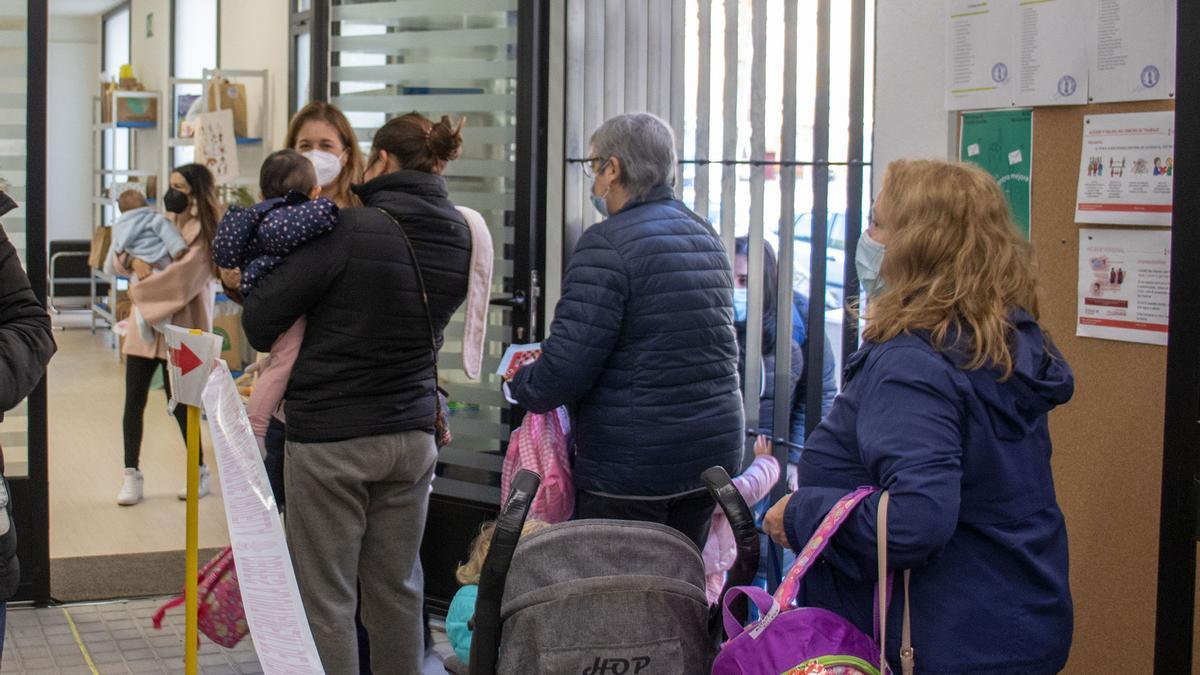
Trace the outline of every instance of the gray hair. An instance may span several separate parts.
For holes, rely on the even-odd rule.
[[[651,189],[659,185],[675,186],[676,155],[674,134],[670,126],[660,118],[650,113],[639,112],[618,115],[604,122],[592,135],[590,140],[595,156],[603,160],[612,157],[619,158],[622,175],[621,183],[633,197],[644,197]]]

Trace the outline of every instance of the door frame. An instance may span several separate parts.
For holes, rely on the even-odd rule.
[[[1175,137],[1175,154],[1194,160],[1180,163],[1175,173],[1171,259],[1168,362],[1167,366],[1155,645],[1155,672],[1187,673],[1192,670],[1195,617],[1196,566],[1200,494],[1197,489],[1200,443],[1200,306],[1194,299],[1200,295],[1200,271],[1194,262],[1200,258],[1200,231],[1193,224],[1200,219],[1200,168],[1194,163],[1200,152],[1200,68],[1200,51],[1190,48],[1188,40],[1200,27],[1200,4],[1180,1],[1177,5],[1177,47]]]
[[[21,579],[15,600],[45,603],[50,601],[47,391],[47,384],[44,378],[27,399],[28,413],[27,443],[28,453],[27,476],[10,478],[10,499],[13,505],[13,523],[18,536],[18,557],[21,568]],[[42,0],[28,0],[27,24],[26,211],[26,270],[37,299],[45,307],[47,290],[46,213],[47,69],[48,4]]]

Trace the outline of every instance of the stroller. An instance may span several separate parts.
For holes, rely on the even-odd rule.
[[[561,523],[517,541],[541,477],[523,469],[513,480],[511,492],[499,518],[480,578],[469,672],[473,675],[495,675],[579,673],[586,675],[651,675],[659,673],[707,672],[724,636],[718,610],[708,607],[703,561],[694,544],[675,529],[652,523],[611,520],[584,520]],[[713,467],[702,475],[709,492],[726,515],[737,540],[738,557],[722,591],[752,582],[759,564],[759,541],[752,514],[722,467]],[[744,622],[746,607],[737,608]]]

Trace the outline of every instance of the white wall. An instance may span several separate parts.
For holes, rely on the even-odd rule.
[[[47,240],[75,238],[90,239],[93,216],[91,197],[93,192],[92,159],[92,99],[99,91],[100,53],[99,21],[94,17],[51,16],[49,24],[48,59],[47,169],[48,175]]]
[[[944,110],[945,24],[943,3],[931,0],[878,0],[876,11],[876,80],[875,113],[873,191],[878,195],[887,162],[904,157],[935,157],[944,159],[952,156],[957,132],[951,129],[953,115]]]
[[[170,0],[131,0],[131,58],[134,74],[148,91],[157,91],[166,95],[170,64]],[[160,131],[136,131],[138,144],[135,162],[139,169],[161,167],[163,159],[161,151]],[[153,36],[147,36],[147,17],[152,14]],[[160,119],[164,116],[164,111],[159,111]]]
[[[275,149],[284,143],[288,114],[289,15],[288,0],[256,0],[252,2],[222,2],[220,6],[220,64],[223,69],[269,70],[270,110],[270,142]]]

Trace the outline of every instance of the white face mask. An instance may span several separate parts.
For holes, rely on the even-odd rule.
[[[324,187],[331,185],[338,177],[342,170],[341,158],[337,155],[321,150],[311,150],[301,154],[310,160],[315,168],[319,186]]]
[[[871,238],[865,230],[859,237],[855,258],[857,273],[863,288],[869,295],[878,294],[883,289],[883,281],[879,278],[882,261],[885,251],[885,247]]]

